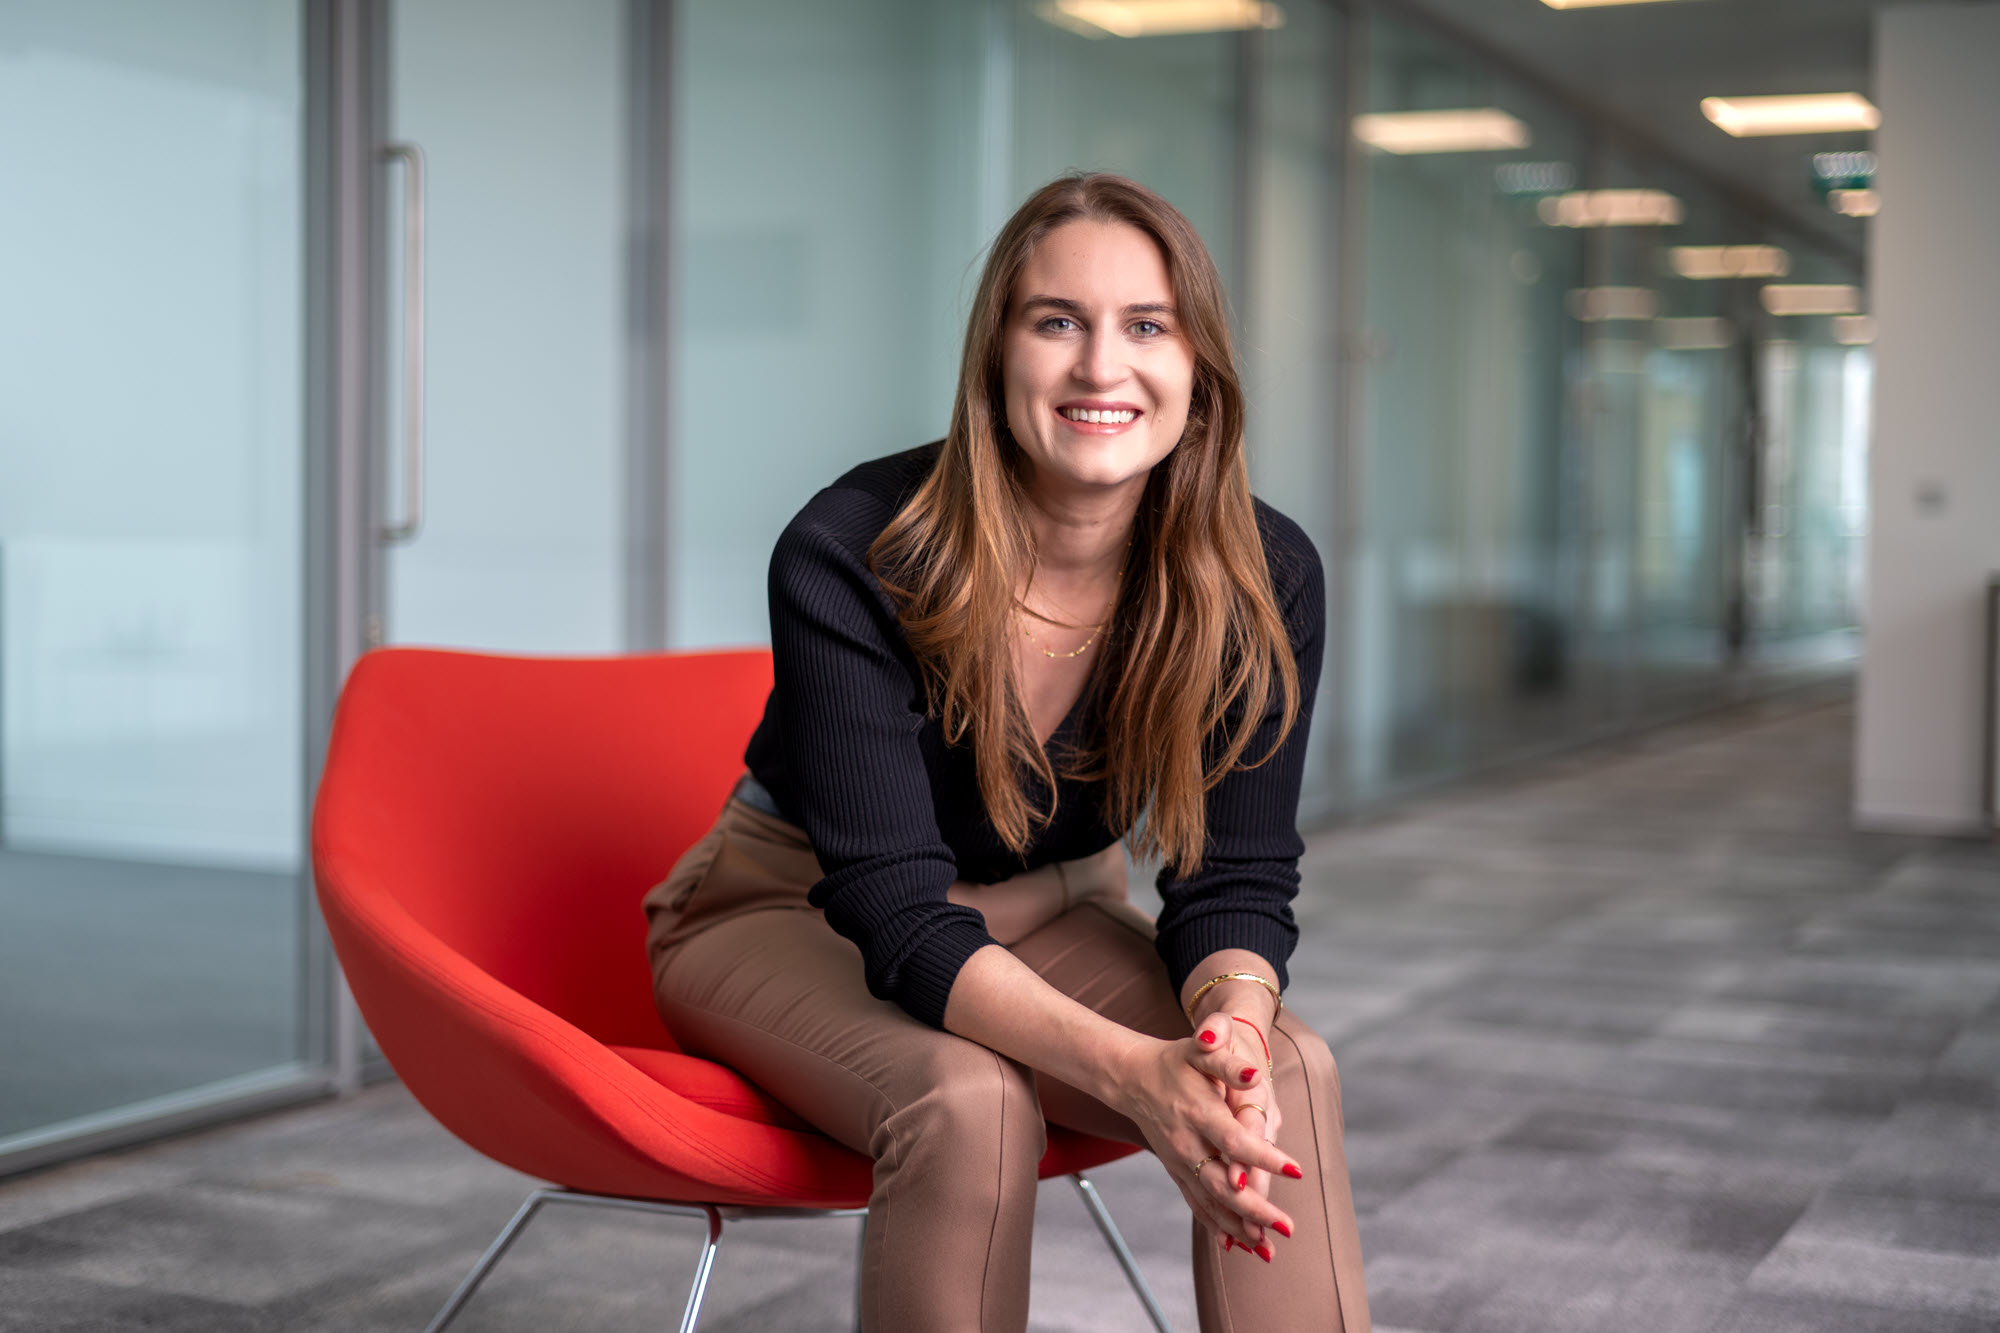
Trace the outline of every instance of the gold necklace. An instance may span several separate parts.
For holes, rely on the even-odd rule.
[[[1050,658],[1075,658],[1089,649],[1095,641],[1107,621],[1091,627],[1091,634],[1081,646],[1071,652],[1058,653],[1038,643],[1024,622],[1021,627],[1024,635],[1031,644]]]
[[[1083,644],[1074,650],[1066,653],[1058,653],[1044,646],[1036,640],[1024,620],[1021,626],[1024,635],[1030,643],[1047,657],[1053,659],[1072,659],[1081,655],[1092,646],[1109,620],[1108,614],[1107,619],[1089,627],[1092,631]],[[1115,611],[1119,592],[1122,588],[1122,577],[1129,559],[1131,539],[1128,538],[1127,547],[1114,583],[1114,594],[1110,606]],[[1071,628],[1084,628],[1080,625],[1070,625],[1035,612],[1017,598],[1015,602],[1017,610],[1044,622]]]

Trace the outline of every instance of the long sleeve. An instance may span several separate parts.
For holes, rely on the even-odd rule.
[[[978,911],[947,902],[947,889],[957,876],[954,853],[940,832],[920,737],[925,722],[921,685],[893,645],[900,636],[893,606],[866,565],[866,545],[855,534],[881,530],[882,500],[855,489],[823,490],[782,534],[771,559],[769,589],[775,676],[773,703],[783,733],[795,812],[826,874],[809,895],[833,928],[860,948],[870,991],[940,1029],[953,981],[970,954],[993,941]]]
[[[1299,936],[1291,905],[1299,886],[1297,862],[1304,849],[1296,824],[1310,725],[1323,653],[1325,617],[1323,574],[1318,554],[1305,534],[1287,519],[1260,505],[1267,556],[1299,676],[1300,708],[1295,724],[1279,751],[1259,767],[1231,772],[1206,798],[1207,851],[1199,871],[1184,879],[1165,869],[1158,880],[1164,906],[1158,918],[1157,946],[1176,994],[1201,960],[1224,947],[1250,949],[1273,963],[1281,988],[1288,980],[1286,964]],[[1253,760],[1269,751],[1281,719],[1280,699],[1266,713],[1245,754]]]

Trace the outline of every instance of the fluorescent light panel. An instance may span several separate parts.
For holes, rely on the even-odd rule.
[[[1580,321],[1590,323],[1613,321],[1650,321],[1657,315],[1659,302],[1657,292],[1647,288],[1620,286],[1604,286],[1589,288],[1574,289],[1568,294],[1571,314]]]
[[[1797,96],[1709,97],[1701,100],[1702,113],[1724,131],[1736,137],[1845,131],[1872,130],[1880,125],[1880,113],[1867,99],[1856,93]]]
[[[1873,317],[1865,315],[1840,315],[1833,318],[1831,322],[1835,342],[1845,345],[1865,345],[1874,342],[1875,333]]]
[[[1682,278],[1698,280],[1783,277],[1790,272],[1789,256],[1782,248],[1762,245],[1734,246],[1678,246],[1670,248],[1669,257],[1673,271]]]
[[[1828,202],[1834,211],[1846,216],[1864,218],[1877,216],[1880,206],[1879,192],[1873,189],[1846,189],[1829,191]]]
[[[1760,298],[1767,312],[1779,316],[1842,315],[1858,313],[1860,307],[1860,293],[1858,287],[1842,284],[1772,284],[1761,288]]]
[[[1442,153],[1522,149],[1532,140],[1526,124],[1496,107],[1370,114],[1355,117],[1354,136],[1371,147],[1394,154]]]
[[[1548,225],[1582,228],[1608,226],[1677,225],[1683,217],[1681,202],[1674,196],[1656,189],[1605,189],[1572,192],[1539,200],[1537,207],[1538,216]]]
[[[1044,20],[1089,38],[1139,37],[1281,27],[1285,19],[1279,5],[1251,0],[1045,0],[1036,10]]]
[[[1709,350],[1726,348],[1732,345],[1734,332],[1731,322],[1723,316],[1662,318],[1654,323],[1655,336],[1660,346],[1673,350]]]

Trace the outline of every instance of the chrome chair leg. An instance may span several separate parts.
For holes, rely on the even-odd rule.
[[[449,1324],[498,1260],[505,1253],[534,1214],[556,1191],[543,1189],[532,1193],[466,1276],[444,1306],[427,1327],[425,1333],[439,1333]]]
[[[689,1299],[680,1328],[680,1333],[694,1333],[705,1291],[721,1236],[723,1218],[714,1206],[703,1206],[707,1215],[708,1231],[699,1260]]]
[[[1134,1257],[1092,1183],[1080,1171],[1070,1176],[1097,1226],[1107,1242],[1158,1333],[1172,1333],[1171,1326],[1139,1268]]]
[[[693,1333],[723,1227],[724,1212],[715,1205],[661,1203],[582,1193],[558,1188],[541,1188],[531,1194],[426,1329],[424,1333],[442,1333],[541,1206],[550,1202],[613,1208],[703,1219],[707,1222],[707,1233],[680,1333]],[[839,1211],[804,1209],[731,1209],[731,1216],[791,1216],[852,1215]]]
[[[857,1267],[856,1271],[854,1327],[855,1333],[863,1333],[862,1312],[862,1291],[867,1239],[867,1217],[865,1211],[861,1214],[861,1224],[859,1238],[857,1244]]]

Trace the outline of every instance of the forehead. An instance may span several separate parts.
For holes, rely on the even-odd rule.
[[[1173,291],[1164,256],[1151,236],[1129,223],[1086,219],[1067,223],[1049,232],[1028,255],[1012,296],[1016,304],[1032,296],[1056,297],[1093,305],[1172,304]]]

